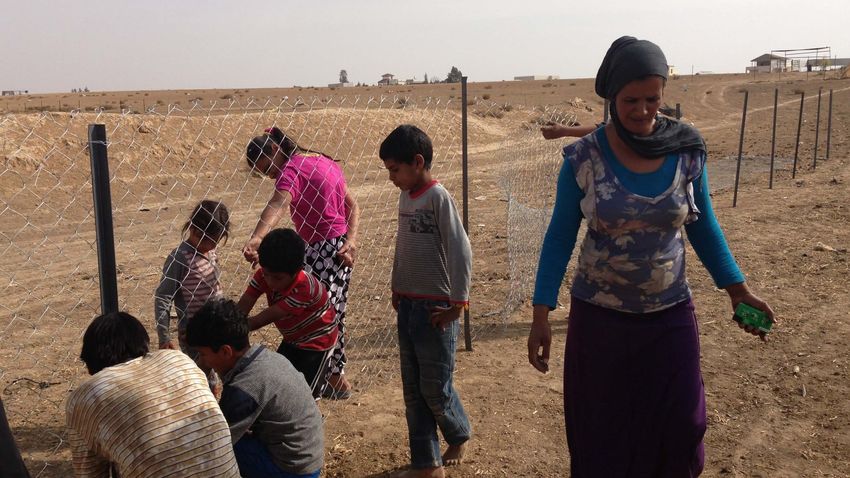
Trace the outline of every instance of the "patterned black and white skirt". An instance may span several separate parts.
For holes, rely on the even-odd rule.
[[[332,374],[343,374],[346,362],[345,349],[346,336],[345,331],[345,313],[352,268],[344,265],[341,259],[337,255],[337,251],[345,244],[347,236],[343,235],[335,238],[315,242],[307,245],[305,257],[305,271],[311,273],[323,283],[328,290],[331,301],[337,313],[339,328],[339,338],[336,347],[331,355],[329,371]]]

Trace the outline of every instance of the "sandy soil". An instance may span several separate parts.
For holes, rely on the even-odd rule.
[[[0,287],[0,385],[15,433],[34,476],[70,476],[69,456],[63,437],[63,399],[84,375],[77,357],[80,333],[98,308],[96,263],[84,126],[93,121],[107,122],[110,135],[122,306],[150,321],[150,298],[162,259],[177,242],[184,214],[199,197],[214,193],[235,207],[234,241],[221,254],[229,294],[238,294],[248,271],[237,252],[271,186],[250,178],[240,160],[243,142],[272,120],[304,131],[302,138],[340,157],[364,211],[363,255],[356,273],[349,321],[356,334],[349,371],[357,392],[350,401],[320,403],[326,417],[327,477],[381,477],[407,464],[406,432],[385,278],[394,227],[392,205],[395,192],[388,186],[374,153],[381,136],[401,120],[423,123],[435,138],[444,165],[435,172],[460,199],[458,151],[459,84],[328,91],[321,89],[116,92],[0,99],[0,146],[6,166],[0,172],[3,200],[0,266],[10,283]],[[689,251],[689,273],[700,321],[709,424],[705,476],[850,476],[850,336],[850,296],[847,292],[850,198],[850,81],[798,74],[781,76],[708,75],[670,80],[664,101],[681,104],[685,121],[692,122],[707,135],[715,209],[732,248],[752,287],[776,309],[780,322],[766,344],[742,333],[731,321],[730,305]],[[568,476],[561,380],[566,309],[556,311],[553,372],[541,376],[526,363],[525,344],[531,311],[526,303],[511,315],[502,310],[512,290],[504,183],[505,177],[557,164],[558,143],[535,140],[537,123],[557,109],[585,123],[599,122],[603,113],[590,79],[526,82],[470,83],[470,234],[475,252],[473,295],[474,352],[459,351],[456,382],[475,429],[466,463],[449,471],[449,476]],[[344,106],[380,94],[440,99],[419,113],[392,99],[390,104],[358,111],[356,125]],[[825,159],[827,96],[823,96],[817,169],[812,169],[818,87],[834,91],[830,160]],[[744,90],[750,91],[741,185],[736,209],[731,207]],[[767,189],[774,87],[780,87],[774,185]],[[806,92],[796,178],[791,178],[800,95],[795,90]],[[26,99],[65,111],[80,107],[82,113],[17,113]],[[155,109],[147,116],[85,110],[117,103],[134,110]],[[551,198],[554,182],[535,185],[539,198]],[[338,108],[317,109],[310,99],[296,107],[298,95]],[[352,136],[339,139],[332,132],[342,129]],[[256,337],[273,344],[273,333]],[[261,108],[284,104],[275,113]]]

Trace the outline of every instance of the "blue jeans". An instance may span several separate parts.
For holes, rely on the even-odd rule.
[[[244,435],[233,446],[235,455],[241,476],[244,478],[318,478],[321,470],[306,474],[295,474],[286,472],[280,469],[274,462],[267,448],[258,440],[252,436]]]
[[[430,320],[431,310],[435,307],[448,307],[448,302],[414,299],[401,297],[398,309],[398,328],[402,383],[407,419],[412,468],[428,468],[442,465],[440,445],[437,434],[438,426],[448,445],[459,445],[470,439],[470,424],[453,384],[453,371],[455,363],[455,351],[459,327],[457,320],[442,330],[431,325]]]

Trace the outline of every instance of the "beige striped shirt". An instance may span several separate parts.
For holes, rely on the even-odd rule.
[[[164,477],[240,477],[233,452],[228,426],[210,390],[204,373],[183,353],[173,350],[162,350],[103,370],[93,376],[70,394],[66,407],[66,417],[73,459],[74,476],[79,477],[109,477],[109,463],[115,464],[121,478]]]

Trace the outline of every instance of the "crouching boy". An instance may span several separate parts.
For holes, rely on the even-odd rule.
[[[80,357],[92,377],[84,381],[70,394],[66,407],[66,416],[74,476],[80,478],[104,477],[117,476],[124,478],[140,478],[157,476],[235,478],[239,476],[227,424],[208,386],[206,376],[188,356],[179,351],[167,350],[149,351],[149,336],[144,326],[137,318],[124,312],[113,312],[96,317],[85,331]]]
[[[188,344],[197,350],[203,363],[217,372],[222,379],[223,388],[220,406],[229,426],[237,463],[242,477],[318,477],[323,465],[323,434],[322,417],[308,386],[299,373],[285,357],[259,345],[250,345],[247,319],[231,299],[211,299],[189,321],[186,334]]]

